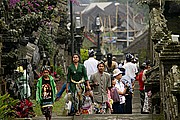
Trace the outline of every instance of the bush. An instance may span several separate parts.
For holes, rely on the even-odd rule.
[[[62,66],[58,66],[56,69],[56,71],[57,75],[58,75],[62,78],[66,77],[65,76],[64,70],[63,70]]]
[[[80,51],[81,59],[81,63],[82,63],[86,60],[88,59],[88,49],[81,49]]]
[[[6,94],[2,96],[0,94],[0,119],[4,119],[15,118],[16,114],[16,110],[15,112],[12,108],[17,104],[18,100],[14,100],[14,99],[10,97],[10,94]]]

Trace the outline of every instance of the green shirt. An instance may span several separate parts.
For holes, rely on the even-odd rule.
[[[42,78],[41,76],[38,80],[36,87],[37,87],[36,94],[36,101],[41,104],[42,104],[43,100],[42,102],[43,99],[42,96]],[[52,86],[52,95],[53,99],[52,97],[52,102],[54,102],[56,98],[56,92],[57,92],[56,88],[56,84],[53,77],[49,75],[50,82],[51,88]]]
[[[71,79],[77,82],[83,79],[83,77],[86,82],[88,79],[86,69],[84,65],[80,63],[78,63],[78,65],[77,70],[74,64],[73,63],[68,67],[67,82],[70,83],[70,89],[72,92],[75,91],[76,88],[74,83],[71,82]]]

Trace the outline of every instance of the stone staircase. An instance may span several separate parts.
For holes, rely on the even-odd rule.
[[[52,120],[74,120],[74,117],[72,116],[55,116],[55,114],[52,118]],[[37,117],[31,119],[33,120],[46,120],[46,118],[42,116],[43,117]]]
[[[140,101],[140,97],[138,88],[139,88],[138,82],[136,80],[135,84],[135,88],[133,96],[133,111],[132,109],[133,114],[103,114],[105,115],[99,114],[84,115],[78,116],[59,116],[53,115],[52,120],[164,120],[159,118],[160,115],[152,114],[141,114],[140,109],[141,108]],[[34,118],[32,119],[34,120],[45,120],[45,117],[36,117]]]
[[[74,120],[157,120],[155,117],[149,114],[143,114],[145,115],[140,114],[136,114],[132,113],[134,114],[115,114],[107,115],[109,114],[103,115],[98,114],[94,115],[88,115],[74,116]]]
[[[138,81],[136,81],[135,84],[134,92],[132,100],[132,113],[135,114],[140,114],[141,112],[141,107],[140,100],[139,87]]]

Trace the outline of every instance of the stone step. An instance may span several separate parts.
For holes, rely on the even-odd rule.
[[[163,117],[157,114],[141,114],[135,113],[137,114],[103,114],[105,115],[99,114],[88,115],[72,116],[58,116],[52,117],[52,120],[158,120],[156,119],[160,120],[164,120],[159,118]],[[35,118],[29,119],[22,118],[20,119],[16,119],[19,120],[45,120],[45,117],[33,117]]]
[[[52,117],[52,120],[158,120],[156,119],[160,120],[164,120],[159,118],[162,116],[158,115],[146,114],[147,115],[143,114],[144,115],[140,114],[116,114],[106,115],[102,115],[98,114],[100,115],[89,115],[73,116],[65,116],[67,117],[62,116]],[[45,117],[35,117],[37,118],[27,119],[30,120],[45,120]],[[28,120],[26,119],[20,119],[23,120]]]
[[[139,86],[138,88],[134,88],[134,92],[138,93],[139,95]]]
[[[133,94],[135,95],[139,95],[139,89],[134,89]]]
[[[86,120],[158,120],[156,119],[160,116],[159,115],[143,114],[109,114],[111,115],[106,114],[104,115],[97,114],[95,115],[88,115],[74,116],[74,120],[83,120],[81,119]]]
[[[54,116],[53,115],[52,120],[73,120],[73,116]],[[45,120],[46,118],[42,116],[40,117],[35,117],[31,119],[33,120]],[[25,118],[24,120],[26,120]]]
[[[160,117],[160,115],[152,114],[154,115],[150,114],[140,114],[141,108],[140,99],[139,90],[139,86],[137,81],[136,80],[135,85],[134,92],[132,100],[132,110],[133,114],[103,114],[105,115],[99,114],[88,115],[74,116],[61,116],[55,115],[53,114],[52,120],[157,120],[158,117]],[[43,117],[35,117],[31,119],[33,120],[45,120],[45,117],[41,116]],[[163,119],[158,119],[161,120]]]
[[[140,97],[140,95],[139,90],[134,90],[133,92],[133,96],[138,97],[136,96]]]
[[[138,109],[132,109],[132,113],[135,114],[140,114],[141,113],[141,109],[140,108]]]
[[[132,103],[132,111],[133,115],[131,115],[133,120],[135,119],[136,120],[135,118],[132,117],[136,116],[140,116],[139,117],[140,118],[136,117],[138,119],[137,120],[141,120],[141,119],[140,115],[141,116],[144,117],[140,114],[141,112],[141,107],[140,100],[139,87],[138,83],[136,80],[133,94]],[[147,116],[147,115],[145,115],[146,117],[142,118],[145,120],[149,120],[149,115],[148,115],[148,118],[146,118]],[[131,118],[128,119],[131,120]]]
[[[140,109],[141,107],[140,103],[134,103],[132,106],[133,109]]]
[[[133,96],[132,98],[132,102],[135,103],[140,103],[140,97],[137,97]]]

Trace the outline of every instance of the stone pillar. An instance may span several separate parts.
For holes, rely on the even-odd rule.
[[[175,42],[171,41],[169,41],[165,46],[164,44],[162,51],[161,49],[160,55],[161,77],[161,84],[163,91],[162,90],[163,94],[162,98],[163,100],[164,110],[168,111],[163,114],[167,114],[164,116],[167,116],[167,119],[172,117],[174,113],[170,110],[172,109],[170,105],[170,108],[166,107],[170,104],[173,104],[168,101],[171,99],[172,95],[176,96],[177,102],[176,100],[178,107],[178,118],[180,118],[180,85],[176,87],[172,86],[177,83],[177,79],[175,79],[172,77],[170,78],[171,84],[166,80],[168,80],[166,76],[168,75],[174,65],[180,67],[180,43]],[[170,93],[167,92],[171,91],[170,92]]]
[[[151,0],[146,3],[149,5],[150,13],[150,38],[151,42],[150,42],[152,46],[150,47],[155,47],[155,49],[153,49],[152,53],[150,53],[153,57],[153,64],[154,62],[156,67],[157,66],[159,67],[160,75],[160,88],[161,104],[160,109],[161,107],[161,112],[163,115],[163,109],[164,91],[164,66],[162,61],[159,61],[159,59],[160,53],[167,41],[164,39],[166,39],[168,34],[169,34],[168,31],[166,24],[166,21],[164,15],[162,14],[163,12],[161,7],[161,2],[155,0]],[[151,43],[152,42],[154,43]]]

